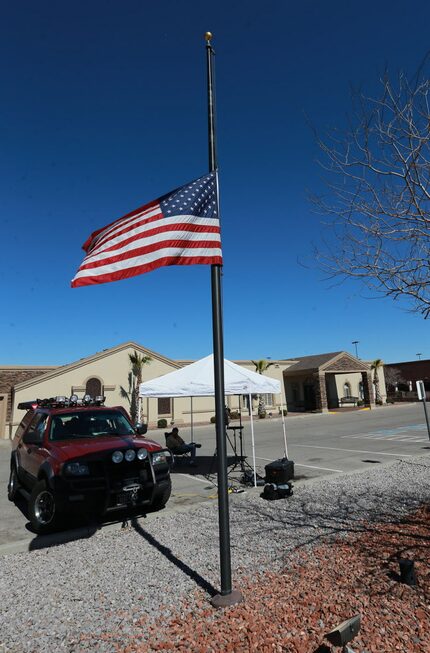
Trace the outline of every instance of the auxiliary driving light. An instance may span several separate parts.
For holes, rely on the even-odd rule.
[[[148,451],[144,448],[140,448],[137,453],[137,457],[139,460],[143,460],[147,458],[148,454]]]
[[[125,452],[125,460],[128,462],[130,462],[134,460],[136,456],[136,454],[135,450],[131,449],[130,449]]]
[[[114,451],[112,455],[112,461],[115,463],[121,463],[124,457],[123,453],[120,451]]]

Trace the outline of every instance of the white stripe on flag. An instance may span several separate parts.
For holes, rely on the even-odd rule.
[[[221,247],[213,248],[172,248],[158,249],[145,255],[132,258],[128,258],[98,267],[85,269],[78,271],[74,278],[74,281],[80,278],[99,276],[116,272],[122,270],[134,267],[142,266],[165,257],[189,257],[193,258],[204,257],[222,257]]]
[[[211,218],[197,218],[194,216],[178,216],[180,217],[162,218],[158,221],[149,223],[127,232],[115,238],[107,240],[100,246],[93,248],[84,260],[85,263],[101,260],[107,256],[113,256],[118,253],[157,242],[165,240],[179,239],[184,240],[216,240],[220,241],[220,234],[216,232],[194,231],[184,230],[166,231],[162,231],[158,234],[149,237],[144,235],[146,231],[155,230],[159,227],[163,227],[173,225],[178,228],[178,222],[185,224],[191,224],[199,226],[219,227],[219,220]],[[122,248],[107,252],[103,251],[140,234],[144,234],[141,239],[137,238]]]

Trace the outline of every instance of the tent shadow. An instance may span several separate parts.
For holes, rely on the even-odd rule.
[[[212,456],[200,456],[197,454],[195,461],[196,465],[190,465],[190,458],[182,456],[175,457],[174,465],[171,468],[171,474],[177,474],[200,475],[207,476],[216,475],[217,471],[218,458],[215,454]],[[240,471],[241,459],[244,463],[246,460],[246,456],[242,457],[238,456],[230,455],[227,458],[227,466],[230,472],[233,467]]]

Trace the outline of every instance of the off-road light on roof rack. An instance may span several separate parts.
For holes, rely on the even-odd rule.
[[[94,398],[87,394],[82,398],[79,398],[75,393],[68,398],[64,396],[59,396],[41,399],[39,398],[35,400],[24,402],[20,402],[18,405],[18,409],[30,410],[38,407],[53,408],[60,408],[74,406],[88,406],[93,405],[98,406],[103,405],[105,401],[105,397],[100,395]]]
[[[20,402],[17,407],[20,410],[26,410],[35,409],[38,405],[38,401],[40,400],[31,400],[33,401]]]

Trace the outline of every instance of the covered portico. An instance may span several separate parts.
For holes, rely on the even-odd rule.
[[[348,405],[357,403],[367,406],[374,405],[374,396],[370,365],[346,352],[336,352],[332,353],[303,357],[283,372],[285,391],[289,411],[309,411],[326,412],[343,404]]]

